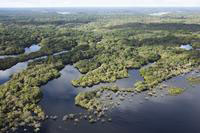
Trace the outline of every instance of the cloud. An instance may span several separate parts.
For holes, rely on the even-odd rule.
[[[12,0],[1,0],[0,5],[0,7],[63,7],[70,6],[71,2],[72,1],[66,0],[14,0],[16,1]]]
[[[60,7],[77,6],[200,6],[200,0],[0,0],[0,7]]]

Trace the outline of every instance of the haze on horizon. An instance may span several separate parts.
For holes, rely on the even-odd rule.
[[[0,7],[6,8],[17,7],[17,8],[24,7],[199,7],[200,5],[200,0],[0,0]]]

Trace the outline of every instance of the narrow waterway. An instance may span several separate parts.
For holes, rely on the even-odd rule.
[[[5,83],[10,80],[11,76],[16,73],[18,73],[26,69],[28,65],[28,63],[41,59],[43,59],[47,58],[47,56],[43,56],[41,57],[37,57],[39,58],[32,59],[28,61],[18,63],[10,68],[5,70],[0,70],[0,85],[4,84]],[[54,53],[53,56],[59,55],[65,53],[69,52],[67,51],[60,51],[62,52]]]
[[[41,46],[34,44],[29,47],[27,47],[23,50],[25,50],[24,54],[29,54],[30,53],[39,51],[41,48]],[[20,55],[2,55],[1,54],[0,59],[2,59],[10,57],[16,57]]]
[[[12,74],[17,73],[27,68],[28,62],[21,62],[23,63],[18,63],[12,67],[3,71],[4,70],[0,70],[0,85],[8,81],[9,80],[10,80],[11,75],[14,75]]]

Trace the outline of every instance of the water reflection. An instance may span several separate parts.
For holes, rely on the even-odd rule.
[[[35,45],[31,45],[31,46],[24,49],[25,50],[25,54],[27,54],[38,51],[42,48],[38,45],[34,44]],[[0,55],[0,59],[2,59],[10,57],[16,57],[20,55],[2,55],[1,57]]]
[[[10,57],[16,57],[18,55],[2,55],[4,56],[0,56],[0,59],[2,59]]]
[[[17,73],[27,68],[28,62],[22,62],[24,63],[19,63],[9,69],[5,70],[4,71],[0,70],[0,85],[4,83],[9,80],[11,75],[15,73]]]
[[[80,112],[84,111],[84,110],[74,105],[74,98],[77,94],[77,89],[71,85],[71,80],[76,79],[81,75],[77,69],[70,65],[68,65],[60,72],[62,76],[49,82],[45,85],[41,87],[42,89],[43,94],[43,98],[40,103],[40,104],[48,116],[49,115],[56,115],[60,117],[60,119],[55,122],[56,121],[48,120],[43,123],[43,125],[42,132],[46,132],[51,133],[57,132],[60,130],[64,132],[65,131],[66,131],[63,127],[62,129],[58,128],[61,126],[65,127],[65,123],[63,123],[61,119],[65,114],[70,113]]]
[[[108,83],[100,83],[91,87],[84,87],[86,88],[79,87],[75,89],[78,89],[80,91],[88,91],[95,90],[97,88],[104,86],[117,86],[121,88],[133,88],[135,83],[138,81],[142,81],[144,80],[143,77],[141,77],[138,69],[129,69],[128,72],[129,77],[128,78],[118,79],[114,82]]]
[[[143,100],[143,96],[138,95],[133,97],[133,102],[127,102],[115,110],[112,114],[113,120],[112,124],[118,127],[118,131],[128,132],[132,131],[140,133],[161,133],[159,132],[166,133],[172,132],[179,133],[186,133],[190,132],[195,133],[200,133],[200,127],[196,124],[200,122],[200,114],[199,116],[200,108],[199,103],[194,101],[200,101],[200,89],[199,85],[193,86],[189,85],[186,80],[186,76],[179,76],[164,82],[169,85],[187,88],[186,92],[181,95],[177,96],[166,96],[161,98],[159,97],[155,97],[147,101],[140,103],[134,102],[139,100]]]
[[[41,47],[39,45],[35,45],[35,44],[31,46],[26,48],[25,49],[25,54],[28,54],[34,52],[39,51]]]
[[[33,59],[30,60],[25,62],[18,63],[10,68],[5,70],[0,70],[0,85],[8,81],[9,80],[10,80],[11,75],[13,75],[15,73],[21,72],[21,71],[26,69],[28,64],[28,63],[42,59],[44,59],[48,57],[49,56],[43,56],[41,57],[40,57]],[[64,51],[56,53],[53,55],[57,55],[68,52],[69,51]]]
[[[44,110],[47,115],[55,115],[59,116],[59,119],[55,121],[51,120],[46,120],[43,124],[41,131],[44,132],[52,133],[56,132],[63,133],[67,131],[71,131],[75,133],[77,132],[77,133],[83,130],[86,131],[88,130],[89,132],[98,130],[99,133],[105,129],[103,128],[108,128],[113,129],[108,125],[103,125],[100,123],[98,123],[99,127],[97,128],[93,125],[89,124],[88,121],[84,121],[79,125],[79,129],[78,129],[74,126],[73,122],[69,123],[64,122],[63,123],[62,118],[65,114],[78,112],[84,112],[86,111],[74,105],[75,102],[74,99],[78,92],[81,91],[86,91],[91,90],[97,88],[101,86],[110,86],[114,84],[115,83],[103,83],[96,85],[92,87],[82,88],[76,88],[71,84],[71,80],[78,79],[81,75],[81,74],[77,69],[70,65],[68,65],[60,72],[62,76],[58,78],[51,81],[47,84],[41,87],[43,92],[43,98],[40,103],[40,104]],[[139,71],[137,70],[129,70],[129,78],[123,79],[119,79],[115,84],[121,87],[133,87],[134,82],[138,80],[143,80],[141,76],[139,75]]]
[[[200,101],[200,89],[198,85],[193,87],[187,83],[186,76],[179,76],[170,80],[165,82],[165,84],[172,85],[180,87],[188,88],[186,92],[181,95],[177,96],[154,97],[148,100],[148,101],[144,99],[145,93],[132,97],[132,101],[125,100],[119,107],[114,110],[111,115],[113,119],[112,123],[108,123],[104,124],[100,123],[94,124],[90,124],[86,121],[82,121],[76,126],[71,122],[63,122],[62,117],[66,114],[74,112],[83,112],[84,110],[74,105],[74,98],[78,91],[82,91],[90,88],[81,88],[77,89],[71,85],[71,80],[76,79],[81,76],[78,70],[72,66],[68,65],[61,72],[62,76],[59,78],[51,81],[47,84],[41,87],[44,95],[44,96],[40,104],[44,110],[48,115],[55,115],[59,116],[59,119],[55,121],[51,120],[44,121],[41,132],[55,133],[53,132],[63,133],[68,132],[79,133],[83,131],[89,133],[94,132],[98,133],[105,132],[113,133],[120,132],[131,133],[129,132],[144,133],[161,133],[177,132],[186,133],[190,132],[195,133],[199,133],[200,129],[198,124],[200,121],[200,115],[198,115],[200,111],[200,107],[198,103],[193,101]],[[129,70],[129,78],[121,79],[116,81],[116,84],[121,87],[132,87],[135,81],[139,80],[143,80],[139,74],[139,70]],[[106,84],[100,84],[95,86],[90,89],[105,85],[113,85],[106,82]]]
[[[59,55],[65,53],[69,52],[68,51],[67,49],[66,51],[62,51],[54,54],[52,55]]]
[[[144,80],[143,77],[140,76],[139,70],[133,70],[135,69],[127,71],[129,72],[129,77],[128,78],[120,79],[116,81],[116,85],[121,88],[133,88],[134,84],[138,81],[143,81]]]
[[[112,123],[108,123],[104,124],[100,123],[94,124],[90,124],[86,121],[81,121],[76,127],[73,122],[66,122],[62,121],[62,117],[66,114],[71,113],[75,113],[84,112],[85,110],[74,105],[74,98],[79,91],[84,91],[88,89],[93,89],[101,86],[110,85],[116,84],[118,86],[127,88],[132,87],[134,83],[138,80],[144,80],[139,74],[139,70],[129,70],[129,78],[121,79],[117,80],[116,83],[109,83],[96,85],[91,88],[76,88],[71,85],[71,80],[79,78],[81,75],[79,71],[71,65],[67,65],[61,72],[61,77],[48,82],[47,84],[41,87],[41,89],[43,92],[43,98],[39,103],[45,111],[47,115],[56,115],[59,117],[56,121],[48,119],[49,120],[44,121],[40,132],[49,133],[64,133],[68,132],[79,133],[84,131],[89,133],[93,132],[100,133],[104,132],[115,133],[121,132],[128,133],[132,132],[141,133],[161,133],[177,132],[186,133],[190,132],[195,133],[200,133],[199,121],[200,123],[200,108],[199,104],[200,98],[200,89],[199,85],[193,86],[187,83],[186,77],[190,76],[191,73],[187,75],[181,75],[177,77],[171,79],[163,83],[171,86],[183,87],[188,89],[181,95],[177,96],[151,97],[148,101],[144,99],[145,93],[133,96],[131,101],[126,100],[117,108],[112,112]],[[0,84],[8,80],[10,75],[14,73],[18,72],[27,67],[28,61],[23,63],[19,63],[11,68],[4,71],[0,71]]]
[[[48,57],[46,56],[42,57],[40,57],[35,59],[24,62],[18,63],[10,68],[5,70],[0,70],[0,85],[5,83],[10,80],[10,79],[13,74],[21,72],[21,71],[26,69],[28,65],[29,62],[32,62],[36,60],[42,59]]]
[[[188,50],[192,50],[194,48],[189,44],[185,45],[181,45],[180,48],[183,49]]]

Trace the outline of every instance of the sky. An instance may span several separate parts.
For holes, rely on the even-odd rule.
[[[182,7],[188,7],[192,6],[199,7],[200,5],[200,0],[0,0],[0,7],[77,7],[121,7],[127,6],[136,7],[160,7],[160,6],[165,7],[169,7],[173,6],[178,7],[184,6]]]

